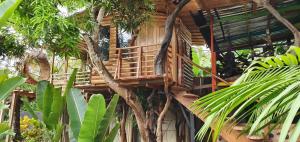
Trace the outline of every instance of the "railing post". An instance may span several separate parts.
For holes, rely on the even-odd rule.
[[[138,61],[137,70],[137,74],[136,76],[138,79],[141,74],[142,68],[142,62],[141,64],[142,58],[142,50],[143,46],[142,45],[139,49],[138,47]]]
[[[121,70],[122,62],[122,51],[123,50],[119,49],[119,59],[118,57],[119,63],[117,67],[118,70],[117,75],[117,79],[121,78],[120,77],[121,72],[120,74]]]
[[[119,71],[120,71],[119,68],[120,61],[121,57],[121,50],[117,50],[118,52],[117,62],[116,67],[114,78],[115,79],[117,79]]]
[[[178,56],[178,84],[181,85],[182,83],[182,60],[181,56]]]

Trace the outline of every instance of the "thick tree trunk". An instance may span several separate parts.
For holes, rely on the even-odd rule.
[[[154,101],[160,99],[155,99],[155,94],[156,96],[157,92],[156,90],[153,90],[151,94],[147,97],[148,109],[146,113],[146,117],[147,121],[146,119],[147,128],[149,135],[149,142],[156,142],[156,132],[157,126],[156,128],[157,123],[156,125],[157,119],[157,113],[156,113]]]
[[[50,68],[50,64],[46,55],[47,54],[45,54],[41,52],[33,52],[29,54],[28,54],[25,59],[23,65],[22,73],[27,79],[27,83],[34,84],[38,83],[37,82],[30,74],[29,70],[30,66],[29,64],[34,60],[36,60],[40,68],[40,75],[38,80],[49,80],[51,71]]]
[[[94,29],[92,37],[89,36],[85,34],[83,37],[86,43],[88,48],[88,52],[91,62],[96,69],[97,73],[102,76],[109,86],[112,89],[123,98],[133,111],[135,115],[139,130],[140,130],[141,137],[144,142],[148,142],[148,136],[145,121],[146,123],[145,113],[141,104],[138,98],[132,90],[119,85],[113,78],[104,65],[101,59],[97,56],[95,52],[95,48],[98,47],[98,44],[94,44],[98,42],[98,38],[97,37],[99,33],[98,29],[103,18],[105,12],[103,8],[101,8],[98,13],[96,21],[97,23],[96,27]]]
[[[259,5],[261,5],[265,8],[279,21],[283,24],[293,33],[295,40],[295,41],[294,45],[299,47],[300,45],[300,33],[297,28],[286,19],[280,15],[280,14],[269,2],[269,0],[252,0]]]
[[[102,76],[105,81],[107,82],[108,86],[112,89],[123,98],[133,111],[135,115],[139,130],[142,138],[144,142],[148,142],[148,136],[145,124],[146,120],[145,115],[145,113],[140,102],[139,102],[138,98],[132,90],[119,85],[113,78],[111,74],[108,71],[101,60],[96,54],[94,50],[91,38],[87,35],[84,35],[84,39],[87,44],[89,56],[91,61],[93,65],[96,69],[97,73]]]
[[[190,0],[181,0],[178,4],[173,12],[168,17],[166,21],[165,30],[165,34],[166,34],[161,44],[161,47],[159,52],[157,56],[156,55],[155,64],[155,74],[158,75],[163,75],[164,73],[164,65],[166,58],[167,51],[170,44],[170,42],[172,38],[173,32],[173,28],[177,17],[180,11]]]
[[[126,123],[128,111],[128,109],[126,105],[126,104],[123,103],[122,106],[122,117],[120,123],[120,136],[121,142],[127,142],[126,129]]]
[[[172,96],[168,93],[166,93],[166,102],[164,107],[158,118],[157,123],[157,127],[156,134],[157,140],[155,141],[159,142],[162,142],[163,140],[162,124],[164,118],[168,110],[172,100]]]

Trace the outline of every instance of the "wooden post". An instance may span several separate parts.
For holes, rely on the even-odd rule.
[[[141,77],[142,67],[142,50],[143,46],[142,46],[138,48],[138,62],[137,69],[137,73],[136,77],[139,78],[140,75]]]
[[[4,109],[0,110],[0,122],[1,124],[4,120],[4,116],[7,110],[8,109]],[[0,102],[4,104],[5,104],[6,100],[6,99],[2,101]]]
[[[53,52],[52,62],[51,71],[51,83],[53,83],[53,78],[54,70],[55,56],[55,52]]]
[[[214,40],[213,25],[213,19],[214,21],[213,17],[214,18],[212,14],[210,14],[210,41],[211,57],[211,70],[212,74],[216,74],[215,75],[217,74],[216,65],[216,54],[214,50]],[[215,77],[214,76],[210,76],[212,77],[212,92],[216,91],[217,85],[217,81]]]
[[[17,116],[15,115],[19,115],[21,114],[17,112],[20,112],[20,107],[18,107],[18,103],[20,103],[20,99],[17,93],[15,92],[13,92],[11,100],[10,108],[9,113],[9,126],[15,131],[17,128],[14,127],[15,122],[16,123],[20,123],[15,121],[19,121],[20,118],[16,118],[14,117],[19,117],[21,116]],[[6,138],[6,142],[10,142],[12,141],[12,137],[11,136],[7,136]],[[20,135],[21,134],[17,132],[15,136],[16,137],[19,137]],[[13,141],[17,141],[16,140],[14,137]],[[20,125],[19,126],[20,128]]]

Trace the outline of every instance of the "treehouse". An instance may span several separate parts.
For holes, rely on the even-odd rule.
[[[130,33],[125,33],[111,22],[111,17],[109,16],[104,18],[101,24],[102,28],[100,32],[100,36],[107,38],[99,43],[103,46],[99,50],[98,56],[103,59],[106,67],[115,80],[119,82],[121,85],[128,86],[160,86],[166,84],[172,84],[172,86],[182,90],[190,90],[193,86],[194,75],[192,69],[193,64],[191,46],[197,44],[204,44],[203,38],[201,36],[200,31],[197,30],[197,26],[192,22],[192,18],[190,15],[186,18],[187,11],[183,11],[182,16],[177,18],[173,30],[173,35],[169,46],[165,64],[165,75],[156,75],[155,72],[154,64],[156,56],[160,50],[162,41],[165,36],[165,25],[167,17],[166,11],[164,9],[168,3],[164,1],[164,4],[158,6],[155,15],[152,15],[150,20],[142,25],[139,29],[139,33],[134,41],[123,41],[126,36],[130,38]],[[90,88],[97,89],[105,88],[108,86],[100,74],[100,77],[93,67],[91,67],[85,72],[79,72],[76,77],[77,79],[76,83],[77,87],[88,89]],[[61,75],[53,75],[54,84],[62,84],[66,82],[59,79],[65,79],[65,77]],[[195,1],[187,6],[186,10],[190,7],[195,8]],[[86,49],[86,45],[83,41],[79,48]],[[129,42],[132,42],[130,46]]]

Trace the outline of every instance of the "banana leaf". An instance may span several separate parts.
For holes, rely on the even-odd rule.
[[[6,99],[15,88],[22,84],[26,81],[26,79],[21,77],[12,77],[14,78],[10,78],[4,81],[0,84],[0,100],[2,100]]]
[[[73,133],[74,138],[77,139],[80,131],[81,125],[83,121],[86,108],[87,105],[83,95],[82,95],[80,90],[72,88],[70,91],[69,95],[66,96],[67,105],[67,109],[70,121],[70,126]]]
[[[3,1],[0,5],[0,27],[1,27],[5,24],[8,19],[13,13],[14,11],[22,1],[23,0],[7,0]]]
[[[100,142],[104,141],[105,135],[109,128],[109,124],[110,126],[112,119],[113,121],[115,111],[118,101],[119,97],[118,95],[114,95],[112,99],[111,100],[110,104],[108,106],[105,114],[99,126],[98,134],[97,139],[97,141],[101,141]]]
[[[88,104],[87,109],[85,113],[84,118],[80,131],[78,139],[79,142],[93,142],[95,139],[98,133],[98,129],[101,121],[104,115],[106,110],[105,105],[105,100],[103,96],[98,94],[99,95],[93,95],[90,99]]]

